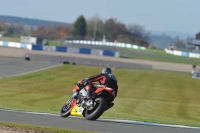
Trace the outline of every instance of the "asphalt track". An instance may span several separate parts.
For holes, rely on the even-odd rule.
[[[52,114],[50,114],[28,113],[15,111],[10,111],[0,110],[0,121],[9,122],[15,122],[24,124],[29,124],[43,126],[48,126],[60,128],[76,129],[83,130],[100,132],[107,133],[199,133],[200,129],[196,129],[191,127],[173,127],[169,125],[157,125],[154,123],[145,123],[126,121],[115,121],[103,119],[99,119],[95,121],[89,121],[83,118],[78,117],[74,117],[62,118],[60,116]]]
[[[29,61],[25,61],[22,57],[21,59],[19,58],[12,58],[0,57],[0,78],[2,77],[6,77],[16,75],[22,74],[30,72],[34,72],[35,71],[49,68],[59,65],[58,63],[54,63],[42,61],[37,60]]]
[[[13,111],[0,110],[0,121],[5,122],[15,122],[20,123],[37,125],[64,128],[84,130],[94,131],[108,133],[199,133],[200,129],[198,128],[181,126],[163,125],[158,124],[154,123],[146,123],[130,121],[116,121],[99,119],[96,121],[89,121],[82,118],[71,117],[67,118],[64,119],[57,115],[50,114],[28,113]],[[27,72],[35,71],[51,67],[53,67],[60,64],[57,62],[52,62],[41,60],[36,60],[26,61],[22,59],[24,58],[13,58],[18,55],[15,55],[15,56],[11,58],[3,57],[0,58],[0,77],[4,77],[8,76],[17,75],[24,73],[29,73]]]
[[[62,52],[41,51],[33,51],[22,49],[16,49],[10,48],[0,47],[0,56],[9,57],[11,57],[23,59],[26,54],[30,56],[32,61],[40,61],[49,62],[53,64],[59,64],[64,62],[62,61],[70,61],[70,63],[74,62],[78,65],[94,66],[103,67],[110,66],[108,67],[115,68],[138,69],[142,69],[160,71],[165,71],[191,73],[192,67],[192,63],[191,65],[183,64],[167,63],[163,62],[151,61],[136,59],[131,59],[119,58],[104,56],[91,55],[83,54],[78,54]]]

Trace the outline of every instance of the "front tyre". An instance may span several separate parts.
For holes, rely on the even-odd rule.
[[[96,99],[95,100],[95,105],[93,109],[91,110],[85,110],[85,111],[84,115],[87,120],[95,120],[99,118],[104,112],[107,106],[107,101],[103,98],[98,98]]]
[[[61,109],[60,114],[60,116],[65,118],[66,117],[70,116],[70,106],[71,102],[69,101],[67,101],[63,106]]]

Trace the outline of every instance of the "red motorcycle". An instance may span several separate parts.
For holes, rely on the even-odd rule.
[[[84,117],[88,120],[95,120],[99,118],[104,112],[106,109],[107,111],[107,101],[108,101],[114,97],[115,97],[115,93],[112,88],[107,87],[92,83],[88,82],[80,86],[79,84],[76,84],[75,88],[73,89],[77,90],[79,90],[74,93],[73,92],[72,98],[65,103],[62,108],[60,112],[61,117],[76,116],[80,116]]]

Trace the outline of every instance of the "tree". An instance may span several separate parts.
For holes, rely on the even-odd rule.
[[[80,39],[85,37],[87,33],[87,30],[86,21],[83,15],[81,15],[81,17],[80,15],[74,24],[73,27],[73,35],[76,37],[74,38],[79,38]]]
[[[44,26],[39,26],[36,32],[36,36],[39,36],[44,38],[47,30],[46,29]]]
[[[2,21],[0,21],[0,31],[4,31],[4,28],[5,24],[4,20]]]
[[[98,40],[102,40],[103,35],[104,25],[103,21],[98,16],[94,16],[96,17],[93,17],[87,20],[87,34],[86,39],[91,40],[95,40],[93,41]]]
[[[133,42],[131,37],[130,36],[130,35],[119,34],[117,37],[117,41],[119,42],[128,43],[132,44]]]
[[[122,34],[126,35],[129,34],[127,30],[125,25],[123,23],[119,22],[116,21],[118,20],[111,18],[107,20],[106,20],[104,28],[104,33],[108,38],[110,41],[114,41],[116,40],[118,35],[121,34],[122,36]]]
[[[184,41],[179,38],[180,37],[175,37],[174,46],[175,44],[176,48],[186,48]]]
[[[144,31],[145,31],[144,27],[140,26],[142,25],[135,24],[133,25],[128,25],[127,28],[128,30],[131,34],[133,36],[136,38],[138,38],[142,39],[144,35]]]
[[[67,34],[68,30],[66,26],[65,25],[61,26],[63,25],[57,27],[56,39],[59,39],[63,37],[67,36]]]
[[[0,26],[0,31],[4,31],[4,30],[3,26]]]

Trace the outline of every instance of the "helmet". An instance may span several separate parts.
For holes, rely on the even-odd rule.
[[[106,67],[102,69],[102,73],[104,74],[108,74],[112,73],[112,72],[111,68],[107,67]]]

